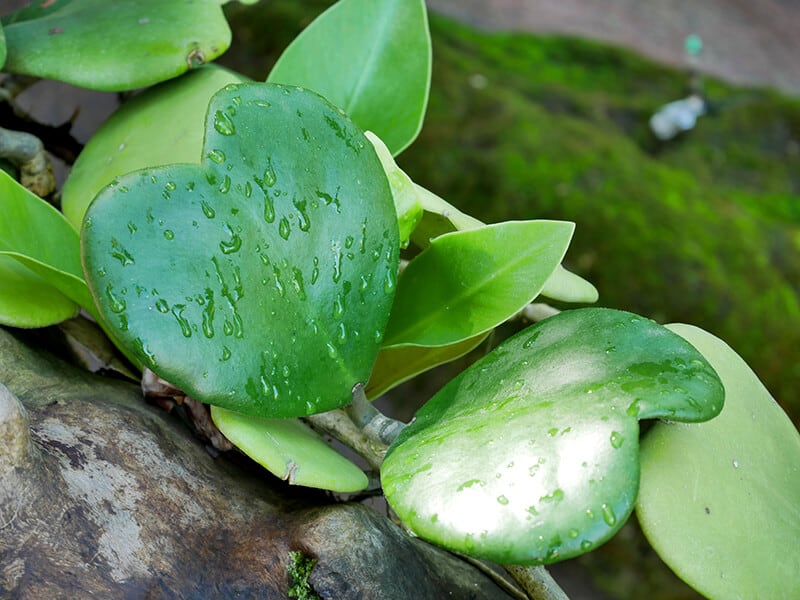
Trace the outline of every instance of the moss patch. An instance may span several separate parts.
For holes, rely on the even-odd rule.
[[[296,598],[300,600],[320,600],[321,597],[316,593],[308,580],[317,561],[316,559],[310,557],[299,551],[291,551],[289,554],[290,562],[287,568],[290,580],[290,585],[287,591],[288,598]]]

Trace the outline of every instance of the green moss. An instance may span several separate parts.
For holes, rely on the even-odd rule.
[[[298,551],[289,552],[290,562],[287,569],[290,579],[290,585],[287,591],[288,598],[296,598],[300,600],[320,600],[320,596],[315,592],[308,580],[315,565],[318,561]]]

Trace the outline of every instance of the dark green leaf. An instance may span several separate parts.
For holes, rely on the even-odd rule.
[[[117,324],[116,334],[150,369],[200,400],[243,413],[269,417],[289,417],[325,411],[350,402],[353,384],[366,381],[376,356],[392,300],[398,252],[397,222],[391,195],[381,164],[362,132],[336,108],[312,92],[269,84],[229,85],[212,99],[207,118],[202,165],[175,165],[131,173],[100,193],[88,211],[84,226],[83,251],[88,281],[106,319]]]
[[[386,497],[403,522],[419,536],[454,550],[507,565],[548,563],[584,553],[602,543],[622,526],[636,499],[639,477],[638,418],[699,421],[713,417],[722,407],[724,391],[714,371],[690,344],[654,322],[626,312],[603,309],[578,309],[549,318],[511,338],[444,387],[422,409],[389,450],[381,472]]]

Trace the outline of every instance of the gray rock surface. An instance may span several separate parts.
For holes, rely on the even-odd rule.
[[[360,504],[331,502],[323,495],[292,488],[264,473],[251,473],[222,458],[214,459],[177,419],[144,404],[137,386],[85,373],[28,344],[27,335],[0,329],[0,512],[0,597],[21,599],[146,598],[286,598],[292,550],[318,560],[308,580],[322,598],[350,599],[503,598],[503,592],[481,573],[451,555],[408,536],[386,518]]]

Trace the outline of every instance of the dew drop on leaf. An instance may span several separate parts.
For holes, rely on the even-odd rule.
[[[216,110],[214,117],[214,127],[216,131],[223,135],[228,136],[234,135],[235,129],[233,122],[229,116],[224,112],[220,110]]]
[[[607,525],[613,527],[617,522],[617,518],[612,506],[604,502],[601,507],[603,518]]]

